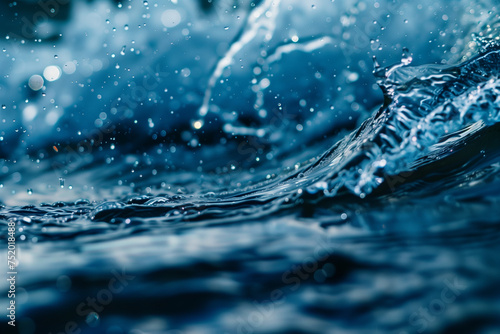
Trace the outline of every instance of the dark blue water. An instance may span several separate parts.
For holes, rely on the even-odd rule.
[[[500,227],[500,18],[496,1],[270,1],[26,1],[0,3],[0,224],[3,258],[7,261],[9,226],[15,226],[16,264],[15,298],[9,296],[8,265],[2,267],[0,307],[3,311],[15,300],[15,327],[8,324],[8,311],[2,312],[2,333],[104,333],[109,334],[272,333],[497,333],[500,329]]]

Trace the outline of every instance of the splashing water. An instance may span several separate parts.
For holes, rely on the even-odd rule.
[[[1,41],[0,114],[0,223],[3,241],[15,234],[16,256],[16,329],[23,334],[58,332],[105,333],[493,333],[498,329],[500,263],[498,259],[500,199],[500,69],[499,16],[496,2],[392,1],[246,1],[217,1],[54,2],[48,13],[23,1],[0,6],[12,21],[0,23]],[[48,18],[43,23],[31,20],[42,12]],[[0,301],[5,306],[13,299],[4,293]],[[13,289],[3,280],[2,291]]]

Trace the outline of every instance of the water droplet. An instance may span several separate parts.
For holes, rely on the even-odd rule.
[[[225,26],[224,29],[224,30],[228,30],[229,28],[229,26]]]
[[[60,188],[64,188],[64,182],[65,182],[64,178],[61,177],[59,178]]]
[[[194,121],[192,125],[193,127],[193,128],[197,129],[197,130],[202,128],[203,126],[203,121],[201,120],[196,120],[198,121]]]
[[[33,194],[33,190],[31,188],[27,189],[27,191],[28,195],[32,195]]]
[[[54,55],[54,58],[57,59],[58,59],[58,55]]]
[[[62,70],[57,66],[52,65],[46,67],[43,72],[43,77],[48,81],[54,81],[58,80],[61,76],[62,74]]]
[[[41,90],[44,84],[44,79],[39,75],[34,75],[30,77],[28,85],[32,90],[36,91]]]
[[[401,62],[405,65],[407,65],[411,64],[412,60],[413,60],[409,50],[407,47],[404,47],[403,50]]]
[[[127,30],[125,31],[129,30],[129,26],[127,24],[124,26],[124,30]]]
[[[2,109],[5,110],[6,109],[6,105],[2,105]]]
[[[90,312],[86,318],[86,323],[91,327],[95,327],[99,325],[99,315],[95,312]]]
[[[148,6],[149,5],[148,1],[145,1],[143,2],[144,6]]]

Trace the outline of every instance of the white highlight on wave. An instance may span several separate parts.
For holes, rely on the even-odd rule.
[[[222,74],[224,69],[232,64],[236,55],[241,51],[243,47],[253,40],[262,28],[265,32],[265,40],[268,41],[272,38],[276,25],[275,18],[279,11],[281,0],[266,0],[249,14],[247,22],[239,38],[231,44],[231,46],[224,56],[218,61],[212,74],[209,79],[207,87],[205,91],[203,102],[199,110],[199,115],[203,117],[208,113],[211,97],[212,99],[212,91]]]

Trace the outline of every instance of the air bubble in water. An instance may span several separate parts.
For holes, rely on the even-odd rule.
[[[64,178],[60,177],[59,180],[60,188],[64,188],[64,182],[65,182]]]

